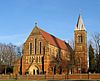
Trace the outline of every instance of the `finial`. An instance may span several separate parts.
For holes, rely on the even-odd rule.
[[[35,26],[37,26],[37,22],[35,22]]]

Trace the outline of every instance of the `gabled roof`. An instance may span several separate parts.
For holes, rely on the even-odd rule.
[[[65,41],[62,40],[46,32],[38,27],[37,27],[42,35],[46,40],[47,42],[48,40],[49,44],[53,45],[59,48],[66,50],[68,49]]]
[[[83,20],[81,15],[79,15],[77,24],[75,30],[86,30],[84,25]]]

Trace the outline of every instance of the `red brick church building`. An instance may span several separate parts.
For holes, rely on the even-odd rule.
[[[74,31],[75,39],[74,37],[75,45],[75,49],[72,49],[70,45],[66,42],[43,30],[41,28],[36,25],[30,34],[25,43],[24,42],[23,53],[22,58],[18,60],[15,64],[14,70],[14,74],[18,74],[20,73],[24,75],[27,74],[31,75],[46,74],[61,74],[74,73],[87,72],[88,67],[87,54],[87,33],[81,16],[79,16],[78,21],[76,27]]]

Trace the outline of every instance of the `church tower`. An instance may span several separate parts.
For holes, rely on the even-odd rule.
[[[78,72],[82,72],[80,73],[84,72],[87,72],[87,67],[88,69],[87,65],[88,67],[87,54],[87,32],[84,25],[82,18],[82,17],[80,14],[78,20],[76,27],[74,31],[75,41],[75,56],[76,60],[74,61],[76,61],[76,65],[79,66],[77,68]]]

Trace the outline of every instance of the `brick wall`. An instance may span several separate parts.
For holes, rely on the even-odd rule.
[[[100,74],[71,74],[69,75],[14,75],[16,76],[10,75],[0,75],[0,80],[7,80],[12,79],[25,80],[100,80]]]

